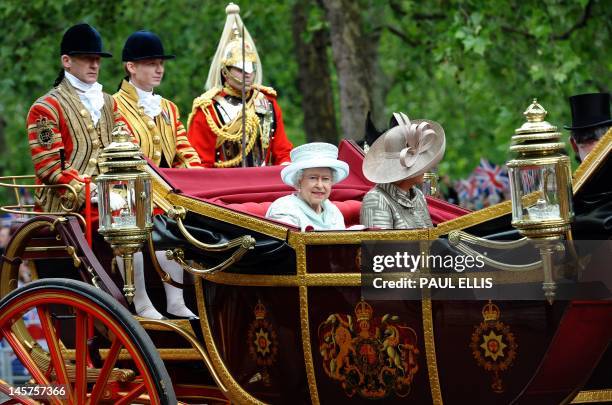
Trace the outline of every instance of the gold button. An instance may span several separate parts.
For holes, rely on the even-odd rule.
[[[161,139],[160,136],[156,135],[154,136],[153,137],[153,143],[155,144],[159,144]]]
[[[81,111],[80,109],[80,114],[82,117],[86,117],[88,115],[88,111],[86,109],[82,109]]]
[[[161,152],[157,150],[157,151],[154,152],[154,157],[156,158],[160,158],[161,156]]]
[[[97,147],[99,145],[99,141],[98,139],[94,139],[93,141],[92,139],[92,146]]]
[[[139,113],[142,117],[145,113],[144,112],[144,108],[140,108],[139,111]]]
[[[155,128],[155,122],[151,120],[147,122],[147,125],[149,129],[151,129]]]
[[[94,130],[94,128],[93,123],[92,125],[91,123],[87,125],[87,128],[90,132]]]
[[[94,165],[98,164],[97,163],[97,159],[96,158],[92,158],[89,160],[89,164]]]

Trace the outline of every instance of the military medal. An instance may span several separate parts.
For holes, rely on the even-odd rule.
[[[167,125],[170,125],[171,123],[170,118],[168,114],[165,110],[162,110],[161,113],[162,117]]]
[[[40,144],[44,146],[48,149],[50,149],[53,142],[53,137],[54,135],[51,124],[47,118],[42,116],[36,120],[36,129],[38,136],[38,140]]]

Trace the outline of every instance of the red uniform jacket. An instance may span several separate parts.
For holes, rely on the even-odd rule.
[[[210,91],[197,98],[194,102],[194,107],[188,121],[188,140],[197,152],[204,166],[209,167],[214,167],[214,162],[224,160],[216,154],[219,149],[221,148],[217,146],[217,136],[210,127],[202,110],[206,108],[213,118],[216,124],[220,124],[215,110],[213,97],[217,95],[225,95],[222,89],[216,91]],[[267,152],[265,161],[267,165],[278,165],[286,162],[290,162],[290,152],[293,146],[287,137],[284,126],[281,109],[276,100],[275,93],[272,89],[261,87],[260,89],[265,96],[273,105],[275,116],[276,129]]]
[[[76,205],[72,194],[67,194],[68,199],[62,198],[66,189],[38,190],[35,197],[37,208],[46,211],[63,211],[62,203],[66,208],[80,209],[84,201],[83,175],[92,176],[99,174],[97,160],[104,147],[110,143],[113,128],[119,121],[124,122],[119,113],[112,97],[105,93],[101,117],[95,127],[89,112],[84,107],[74,89],[65,78],[61,84],[39,99],[32,105],[27,117],[28,137],[36,176],[37,184],[70,184],[79,193]],[[63,148],[65,157],[63,169],[60,157]]]

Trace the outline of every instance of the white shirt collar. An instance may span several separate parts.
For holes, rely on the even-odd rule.
[[[137,86],[130,80],[129,83],[135,87],[138,97],[138,105],[143,107],[145,114],[150,117],[153,118],[160,114],[162,110],[161,106],[161,102],[162,98],[160,95],[154,95],[152,91],[146,91],[141,89]]]
[[[97,87],[96,85],[100,86],[100,90],[102,87],[102,85],[98,83],[89,84],[82,81],[78,78],[67,71],[65,71],[65,76],[73,87],[83,92],[87,92],[95,86]]]
[[[65,76],[66,78],[74,88],[78,90],[77,93],[83,105],[89,112],[95,126],[96,126],[101,116],[101,110],[104,104],[104,101],[101,83],[96,82],[92,84],[85,83],[67,71],[65,71]]]

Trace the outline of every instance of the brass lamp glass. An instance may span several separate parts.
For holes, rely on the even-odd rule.
[[[437,197],[439,196],[438,183],[438,176],[436,172],[425,172],[423,176],[423,181],[421,189],[424,195],[428,196]]]
[[[524,113],[528,120],[514,134],[510,151],[515,153],[515,157],[507,163],[509,173],[512,202],[512,224],[525,236],[532,238],[541,238],[561,236],[569,229],[573,214],[571,199],[572,194],[570,161],[565,152],[565,144],[560,141],[561,134],[556,127],[544,121],[547,111],[535,100]]]
[[[110,244],[116,256],[122,256],[124,261],[125,275],[124,294],[128,302],[132,302],[134,293],[133,254],[140,250],[143,244],[147,239],[152,227],[152,207],[151,176],[141,168],[146,164],[139,147],[129,139],[129,133],[124,125],[119,125],[112,131],[113,142],[105,148],[101,156],[100,171],[104,173],[97,177],[99,220],[99,231]]]

